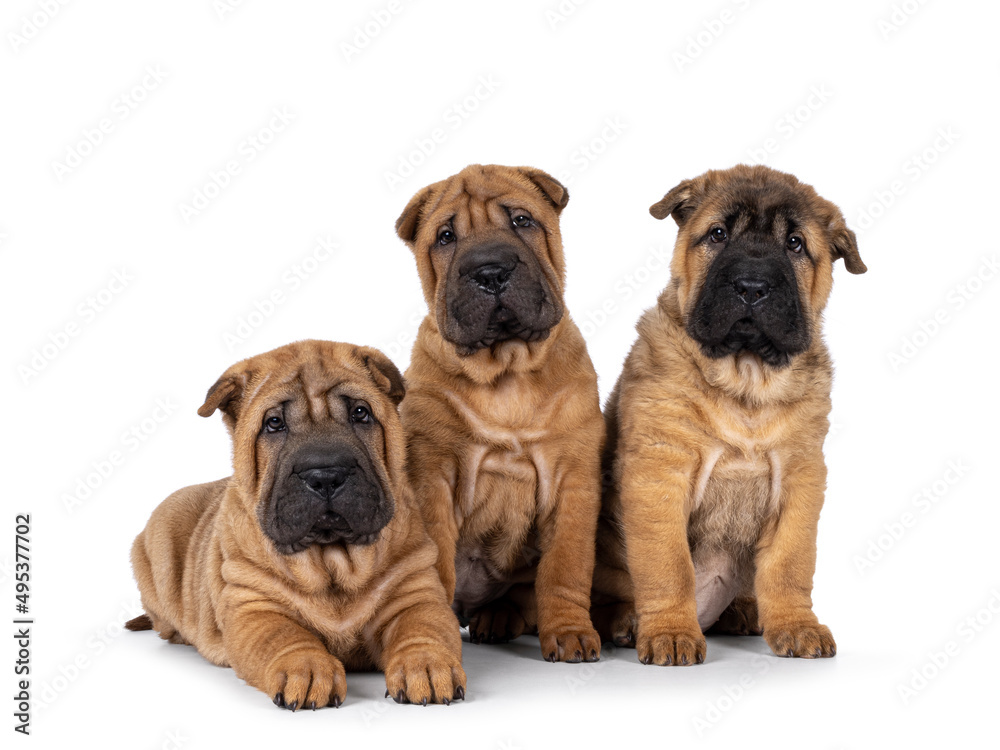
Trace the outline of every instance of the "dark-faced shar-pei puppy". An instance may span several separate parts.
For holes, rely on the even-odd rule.
[[[739,166],[681,182],[649,210],[658,220],[672,215],[679,227],[668,286],[638,323],[638,337],[606,408],[611,486],[605,491],[594,584],[594,618],[604,635],[622,645],[635,645],[642,663],[683,665],[703,662],[706,653],[705,628],[731,633],[762,633],[772,650],[781,656],[833,657],[835,640],[813,613],[811,595],[818,521],[826,483],[823,443],[828,429],[832,370],[821,328],[835,261],[842,258],[851,273],[864,273],[855,238],[838,208],[794,177],[762,166]]]

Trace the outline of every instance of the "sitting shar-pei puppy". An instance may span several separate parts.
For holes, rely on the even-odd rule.
[[[594,583],[594,618],[603,634],[621,645],[635,645],[642,663],[682,665],[703,662],[707,650],[703,630],[762,635],[778,656],[833,657],[836,643],[812,611],[811,595],[818,523],[827,478],[822,446],[828,430],[832,373],[831,359],[822,337],[822,314],[831,290],[833,262],[842,258],[851,274],[865,272],[855,239],[838,208],[792,176],[764,167],[740,166],[682,182],[649,209],[657,220],[672,215],[679,227],[668,286],[637,324],[638,336],[606,408],[611,485],[605,491]]]
[[[287,709],[340,706],[346,695],[345,670],[383,670],[388,692],[397,702],[446,703],[464,696],[466,678],[461,666],[461,643],[457,625],[434,566],[437,552],[425,530],[405,474],[405,439],[396,408],[404,392],[402,377],[394,365],[378,350],[339,343],[305,340],[236,363],[212,387],[198,413],[206,417],[220,409],[233,440],[234,473],[230,478],[182,489],[160,503],[132,547],[132,563],[146,613],[127,624],[132,629],[154,629],[171,642],[191,644],[212,663],[232,666],[237,675]]]
[[[409,472],[431,534],[440,549],[438,568],[456,610],[475,642],[500,642],[537,630],[544,658],[554,662],[598,660],[601,647],[588,612],[600,494],[600,454],[604,438],[596,375],[580,332],[564,309],[565,264],[558,219],[569,198],[564,186],[540,169],[473,164],[452,177],[418,191],[395,224],[399,235],[412,249],[430,313],[421,324],[407,373],[408,392],[400,408],[409,447]]]

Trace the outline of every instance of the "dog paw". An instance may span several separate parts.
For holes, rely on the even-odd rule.
[[[277,657],[267,668],[262,685],[257,686],[270,696],[277,707],[293,710],[321,708],[327,706],[339,707],[346,698],[346,674],[342,663],[328,652],[315,650],[301,650]]]
[[[527,624],[518,607],[509,601],[502,599],[489,603],[478,609],[470,616],[468,625],[471,643],[503,643],[514,639],[525,633],[527,629]]]
[[[653,633],[639,633],[636,644],[638,658],[641,663],[662,666],[686,666],[703,663],[706,656],[706,641],[700,629],[696,626],[685,628],[675,628]]]
[[[540,632],[539,637],[543,658],[548,661],[553,662],[559,661],[571,663],[578,663],[582,661],[595,662],[599,660],[601,648],[600,639],[596,631],[591,627],[559,629],[553,632]]]
[[[759,624],[757,604],[755,597],[739,597],[731,603],[714,624],[706,631],[711,634],[730,635],[761,635],[763,631]]]
[[[633,603],[621,603],[615,610],[611,623],[611,641],[618,647],[627,647],[634,648],[636,644],[637,619]]]
[[[836,655],[836,644],[830,631],[826,626],[813,622],[804,622],[765,627],[763,634],[764,638],[774,653],[780,657],[825,658]]]
[[[426,705],[430,703],[449,704],[455,700],[465,699],[466,677],[459,660],[443,654],[435,655],[414,648],[410,652],[393,658],[385,669],[386,683],[387,687],[386,696],[391,697],[398,703],[406,703]]]

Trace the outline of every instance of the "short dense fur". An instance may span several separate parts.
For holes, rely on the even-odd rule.
[[[457,624],[434,566],[437,552],[423,525],[405,474],[405,440],[396,408],[403,394],[402,376],[379,350],[331,342],[301,341],[243,361],[230,368],[211,389],[198,413],[207,417],[220,408],[233,440],[234,474],[230,478],[182,489],[160,504],[133,545],[132,562],[146,615],[130,624],[134,630],[150,625],[170,642],[191,644],[212,663],[232,666],[239,676],[286,708],[339,706],[346,696],[345,670],[384,670],[389,693],[399,702],[447,702],[464,695],[465,683]]]
[[[565,270],[558,218],[569,197],[564,186],[538,169],[472,165],[453,177],[418,191],[397,221],[397,233],[412,248],[430,313],[420,327],[407,377],[408,391],[400,409],[409,445],[409,473],[439,553],[438,568],[449,595],[475,641],[501,641],[538,629],[544,658],[571,661],[598,659],[601,645],[589,619],[589,599],[599,498],[600,454],[604,438],[595,373],[580,332],[562,308]]]
[[[639,334],[605,410],[609,437],[605,457],[611,481],[604,494],[594,584],[594,619],[603,635],[621,645],[635,645],[642,663],[693,664],[705,660],[704,628],[731,633],[761,633],[776,654],[809,657],[834,655],[835,641],[811,610],[817,524],[825,491],[826,472],[822,447],[828,429],[832,368],[821,330],[822,314],[831,289],[833,261],[841,257],[852,274],[866,271],[840,210],[793,177],[764,167],[739,166],[682,182],[649,210],[658,220],[672,214],[679,227],[669,285],[636,325]]]

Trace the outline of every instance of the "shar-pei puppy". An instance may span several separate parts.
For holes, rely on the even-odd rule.
[[[405,438],[396,408],[404,392],[401,374],[379,350],[338,343],[305,340],[236,363],[211,388],[198,413],[206,417],[220,409],[233,441],[234,474],[229,478],[179,490],[159,505],[132,547],[132,563],[146,613],[127,624],[132,629],[153,629],[173,643],[191,644],[213,664],[232,666],[237,675],[287,709],[340,706],[346,695],[345,670],[384,670],[388,694],[401,703],[445,703],[464,697],[465,683],[457,624],[434,566],[437,552],[421,521],[405,472]]]
[[[811,597],[818,521],[827,481],[823,450],[831,404],[831,359],[822,337],[822,314],[831,290],[833,263],[842,258],[849,273],[864,273],[855,237],[838,208],[791,175],[760,166],[739,166],[681,182],[649,209],[657,220],[672,215],[679,227],[668,286],[637,324],[638,336],[606,408],[610,485],[604,493],[594,585],[594,617],[603,635],[621,645],[634,645],[643,664],[684,665],[703,662],[707,648],[703,630],[763,635],[773,652],[781,656],[828,657],[836,653],[834,638],[813,612]]]
[[[429,313],[420,326],[406,375],[408,391],[400,409],[408,440],[409,472],[431,534],[439,548],[438,568],[453,606],[474,642],[499,642],[538,630],[543,657],[551,661],[591,661],[599,659],[600,643],[589,616],[595,533],[600,503],[600,453],[605,439],[596,376],[580,331],[566,313],[563,298],[566,271],[558,219],[569,198],[565,186],[539,169],[475,165],[417,192],[398,219],[396,230],[414,253]]]

